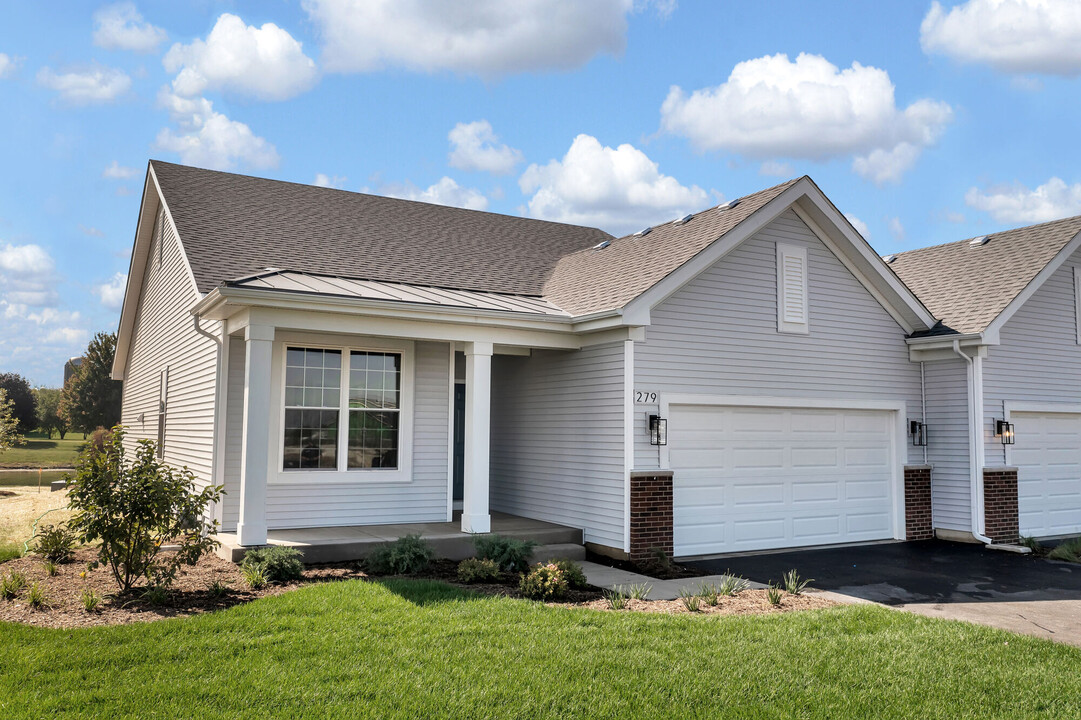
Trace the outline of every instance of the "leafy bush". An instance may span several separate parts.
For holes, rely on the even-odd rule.
[[[85,612],[89,613],[98,610],[101,602],[101,596],[92,589],[88,587],[84,587],[80,595],[80,599],[84,608]]]
[[[162,585],[151,585],[142,593],[141,598],[151,605],[160,607],[167,603],[169,594],[167,588]]]
[[[603,591],[604,598],[607,600],[609,607],[613,610],[621,610],[626,607],[627,595],[621,585],[617,587]]]
[[[10,600],[17,596],[26,586],[27,582],[25,575],[17,571],[10,571],[0,582],[0,597]]]
[[[780,606],[783,597],[781,588],[770,584],[767,590],[767,598],[769,603],[773,606]]]
[[[719,601],[720,593],[716,585],[712,583],[704,583],[700,586],[699,595],[709,606],[716,606]]]
[[[206,520],[208,504],[221,500],[222,486],[207,486],[199,491],[193,474],[186,468],[178,470],[158,460],[154,443],[144,439],[137,443],[133,460],[126,457],[123,426],[117,425],[99,452],[90,447],[79,459],[69,502],[75,514],[69,524],[84,543],[100,540],[99,560],[110,567],[121,592],[129,590],[141,579],[153,586],[167,587],[174,579],[181,565],[192,565],[220,544],[209,536],[217,530],[217,520]],[[167,553],[158,553],[164,543],[176,545],[177,550]]]
[[[627,590],[628,596],[633,599],[644,600],[648,599],[648,597],[652,590],[652,585],[646,583],[630,584]]]
[[[474,535],[473,542],[479,559],[494,560],[502,571],[521,573],[528,570],[532,552],[538,544],[534,541],[516,539],[498,535]]]
[[[727,571],[718,589],[721,596],[734,596],[747,589],[749,583],[741,577],[730,575]]]
[[[43,525],[37,532],[35,536],[36,542],[34,552],[54,563],[64,563],[70,561],[77,541],[75,535],[62,523],[55,525]]]
[[[415,574],[426,569],[434,556],[434,550],[430,543],[424,540],[417,533],[398,538],[394,543],[380,547],[365,560],[365,566],[369,572],[382,575],[401,574]]]
[[[208,585],[207,590],[211,597],[216,598],[221,598],[229,592],[229,583],[225,582],[220,579],[216,579]]]
[[[1074,538],[1062,542],[1048,552],[1048,557],[1052,559],[1066,561],[1076,563],[1081,563],[1081,538]]]
[[[552,600],[561,598],[568,591],[568,582],[562,571],[554,564],[537,564],[526,574],[522,576],[519,589],[525,597],[536,600]]]
[[[492,559],[468,558],[459,564],[457,570],[457,576],[459,581],[467,583],[482,582],[497,579],[500,573],[499,567]]]
[[[301,553],[294,548],[278,546],[250,549],[245,555],[240,567],[249,567],[257,565],[261,567],[265,578],[268,583],[279,583],[297,580],[303,578],[304,567],[301,561]]]
[[[560,569],[567,581],[568,585],[571,589],[583,589],[589,587],[585,574],[580,565],[571,560],[564,559],[562,560],[548,561]]]
[[[785,591],[792,595],[800,595],[814,579],[801,579],[796,570],[792,569],[783,575]]]
[[[43,587],[39,583],[35,582],[30,585],[26,595],[26,600],[30,607],[36,609],[42,609],[48,606],[49,602]]]
[[[679,596],[685,608],[690,612],[699,612],[701,608],[701,604],[702,598],[689,589],[682,589]]]
[[[258,590],[264,588],[267,584],[267,579],[265,575],[263,567],[260,565],[241,566],[241,572],[245,582],[251,590]]]

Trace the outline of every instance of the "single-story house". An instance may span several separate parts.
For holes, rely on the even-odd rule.
[[[156,440],[163,458],[227,490],[213,514],[243,547],[265,544],[275,529],[460,521],[463,532],[489,533],[494,512],[579,528],[587,545],[609,555],[639,559],[658,549],[676,557],[929,536],[1016,542],[1018,526],[998,532],[1013,463],[1021,467],[1021,528],[1044,534],[1081,530],[1077,511],[1064,520],[1029,496],[1057,498],[1066,486],[1079,493],[1079,473],[1062,483],[1047,451],[1081,455],[1081,356],[1063,359],[1081,338],[1072,281],[1081,221],[994,235],[982,246],[960,243],[881,259],[808,176],[617,239],[595,229],[149,162],[119,332],[113,376],[124,381],[123,421],[132,437]],[[1003,418],[1017,427],[1017,444],[1003,453],[989,422]],[[1040,446],[1022,444],[1038,432]]]

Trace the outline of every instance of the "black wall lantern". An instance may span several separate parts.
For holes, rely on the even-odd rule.
[[[911,436],[913,446],[927,446],[927,427],[923,422],[915,420],[910,420],[910,427],[909,431]]]
[[[663,418],[658,415],[648,415],[650,438],[650,445],[657,446],[667,445],[667,419]]]
[[[1013,424],[1005,420],[995,420],[995,435],[999,437],[1002,444],[1007,445],[1014,444],[1015,440],[1015,433]]]

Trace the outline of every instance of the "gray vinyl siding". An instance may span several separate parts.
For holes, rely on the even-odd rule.
[[[993,434],[993,421],[1003,417],[1003,402],[1081,403],[1081,347],[1077,343],[1077,331],[1073,273],[1076,266],[1081,266],[1081,251],[1070,257],[1024,304],[1004,325],[1000,332],[1000,345],[988,347],[988,356],[983,362],[985,467],[1003,466],[1004,462],[1004,446]],[[1016,431],[1021,434],[1024,428],[1019,426]]]
[[[971,530],[971,490],[969,432],[968,370],[965,361],[957,359],[925,363],[928,438],[927,453],[928,463],[932,464],[932,502],[934,527],[967,532]]]
[[[382,482],[302,484],[268,484],[267,519],[269,529],[308,527],[446,521],[448,505],[448,466],[450,382],[451,373],[449,347],[446,343],[419,342],[415,344],[413,452],[412,480],[405,482]]]
[[[225,492],[223,499],[222,526],[223,531],[232,532],[236,530],[239,519],[241,462],[243,434],[243,413],[245,370],[245,343],[241,336],[230,336],[229,341],[229,349],[227,375],[224,463],[224,476],[223,481]]]
[[[909,418],[921,415],[920,365],[910,362],[903,329],[791,209],[652,310],[652,324],[646,328],[646,341],[634,345],[634,388],[665,393],[904,401]],[[776,247],[779,242],[807,248],[810,334],[778,333]],[[645,418],[655,405],[636,405],[634,416],[635,469],[657,468],[659,457],[656,447],[649,446]],[[923,462],[922,450],[906,445],[910,462]]]
[[[585,541],[616,548],[624,547],[625,470],[623,425],[624,399],[624,350],[622,342],[571,352],[535,351],[531,357],[496,356],[493,361],[490,509],[582,529]]]
[[[195,331],[189,310],[199,298],[174,230],[163,211],[159,211],[154,231],[125,371],[121,422],[128,427],[128,440],[132,442],[142,439],[157,441],[160,371],[169,368],[164,460],[177,467],[186,466],[194,473],[200,485],[210,483],[212,476],[217,358],[217,343]],[[218,322],[203,322],[204,329],[214,333],[220,332]]]

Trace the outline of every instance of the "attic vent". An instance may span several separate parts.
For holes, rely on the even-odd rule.
[[[717,207],[718,210],[723,211],[729,210],[734,208],[740,203],[740,199],[734,199],[718,206]]]
[[[592,249],[597,251],[602,250],[606,248],[611,244],[611,240],[605,240],[595,245]]]
[[[686,223],[690,221],[694,216],[694,214],[688,214],[673,221],[672,220],[672,225],[681,225]]]
[[[639,237],[647,235],[653,230],[652,226],[649,226],[640,231],[634,235]]]
[[[975,238],[969,241],[969,245],[974,246],[981,246],[987,244],[989,240],[989,236],[986,235]]]
[[[884,256],[882,259],[888,264],[893,262],[896,258],[896,255],[890,255]]]

